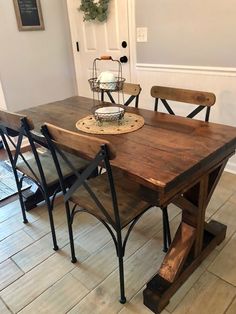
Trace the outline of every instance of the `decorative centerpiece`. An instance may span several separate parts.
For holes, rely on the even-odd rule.
[[[118,106],[110,106],[106,107],[103,107],[99,108],[94,111],[94,116],[96,120],[100,123],[107,122],[113,122],[118,121],[116,122],[121,123],[122,118],[123,119],[125,111],[124,108],[122,108]]]
[[[136,131],[144,125],[144,120],[142,116],[131,112],[126,106],[122,106],[122,102],[120,102],[120,93],[122,96],[124,105],[123,85],[125,80],[122,76],[122,67],[120,61],[114,59],[110,56],[102,56],[99,58],[94,59],[92,76],[88,81],[93,94],[93,99],[92,114],[84,117],[77,121],[76,128],[80,131],[91,134],[122,134]],[[112,95],[115,93],[117,97],[117,104],[116,104]],[[110,103],[104,101],[104,96],[109,97]],[[97,63],[101,62],[98,72]],[[102,66],[104,66],[105,71],[101,71]],[[104,64],[106,60],[109,64]]]
[[[113,91],[116,90],[117,83],[117,79],[113,73],[109,71],[104,71],[103,73],[102,71],[98,77],[97,82],[100,88],[100,89]]]
[[[122,93],[124,81],[126,80],[122,76],[122,69],[121,64],[118,60],[114,60],[111,56],[102,56],[99,58],[94,59],[93,64],[93,76],[88,81],[90,85],[90,87],[92,91],[97,93],[104,94],[104,92],[120,92]],[[98,73],[97,67],[97,63],[102,61],[102,62],[106,61],[111,63],[110,64],[111,68],[114,68],[114,64],[117,69],[113,72],[109,71],[104,71],[100,73]]]
[[[101,107],[96,109],[93,114],[85,117],[76,122],[76,128],[80,131],[91,134],[111,134],[113,135],[118,134],[122,134],[131,132],[136,131],[141,128],[144,124],[144,120],[142,116],[135,114],[127,112],[121,107],[109,106],[111,107]]]

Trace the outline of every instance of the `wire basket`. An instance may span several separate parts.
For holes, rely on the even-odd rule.
[[[92,78],[91,78],[88,80],[90,85],[91,90],[94,92],[108,91],[120,91],[123,89],[123,85],[125,80],[125,78],[115,77],[114,81],[102,82],[96,77]]]
[[[118,92],[122,90],[125,79],[125,78],[122,77],[122,67],[120,61],[116,60],[115,60],[110,56],[101,56],[103,57],[94,59],[93,64],[93,77],[88,80],[90,87],[93,92],[97,92],[110,91]],[[117,63],[118,71],[118,75],[116,76],[110,81],[109,80],[103,81],[99,78],[97,68],[97,62],[101,61],[105,61],[103,60]]]

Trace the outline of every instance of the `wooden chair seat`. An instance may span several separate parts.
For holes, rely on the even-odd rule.
[[[44,173],[47,185],[52,185],[58,182],[58,176],[53,159],[49,150],[43,149],[37,149],[40,160]],[[33,170],[36,176],[32,172],[22,159],[17,164],[17,169],[23,173],[28,177],[38,181],[40,177],[39,170],[35,159],[33,153],[31,158],[26,158],[29,165]],[[74,166],[77,169],[81,169],[85,168],[88,163],[87,161],[77,157],[69,153],[65,153],[66,156]],[[64,178],[71,176],[73,172],[66,162],[62,158],[61,156],[58,156],[61,165],[62,171]]]
[[[125,178],[121,172],[113,169],[113,175],[114,183],[116,187],[117,201],[119,209],[121,228],[125,227],[127,225],[136,217],[152,206],[149,203],[140,199],[140,185]],[[109,183],[107,179],[107,175],[105,173],[89,180],[89,185],[99,200],[106,209],[113,222],[113,226],[115,229],[115,221],[114,212],[110,190]],[[70,199],[73,203],[77,204],[84,209],[99,218],[99,219],[106,220],[105,216],[102,213],[97,207],[95,203],[88,193],[86,189],[82,186],[74,193]]]

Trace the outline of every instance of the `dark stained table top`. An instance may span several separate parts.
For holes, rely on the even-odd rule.
[[[137,131],[125,134],[115,135],[96,135],[96,137],[102,137],[112,142],[116,149],[117,153],[117,157],[112,162],[113,165],[123,170],[127,174],[145,186],[154,190],[165,193],[180,185],[183,188],[184,181],[188,180],[188,184],[197,175],[215,165],[221,160],[235,153],[236,143],[236,128],[234,127],[194,120],[162,113],[154,112],[150,110],[130,108],[128,106],[127,111],[138,113],[143,116],[145,121],[145,126]],[[82,97],[76,96],[63,100],[27,109],[20,112],[33,119],[37,132],[42,124],[46,122],[77,132],[75,125],[77,121],[91,113],[94,100]]]

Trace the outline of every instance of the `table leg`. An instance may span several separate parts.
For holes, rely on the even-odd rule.
[[[160,313],[169,302],[170,298],[200,264],[210,253],[212,250],[224,240],[226,233],[226,226],[215,221],[205,223],[205,211],[226,164],[224,160],[208,173],[203,175],[194,185],[175,199],[174,203],[182,209],[182,220],[174,239],[167,254],[164,259],[162,264],[158,272],[148,283],[143,293],[144,299],[144,304],[155,313]]]

